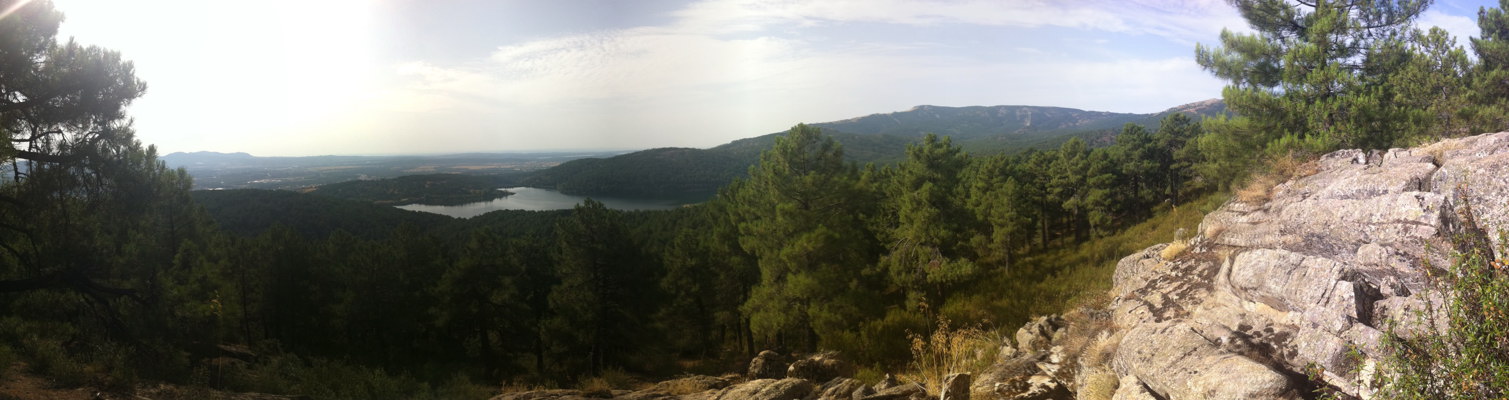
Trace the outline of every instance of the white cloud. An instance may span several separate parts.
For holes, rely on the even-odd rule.
[[[1178,104],[1218,96],[1220,83],[1198,69],[1190,57],[1072,62],[1042,51],[1030,58],[993,63],[937,51],[953,44],[864,41],[825,41],[801,35],[810,27],[862,22],[917,27],[960,24],[990,28],[1054,26],[1095,31],[1145,35],[1181,43],[1212,39],[1236,12],[1217,0],[1110,3],[1028,1],[859,1],[712,0],[695,3],[678,12],[672,24],[540,39],[500,46],[490,54],[462,64],[408,63],[398,69],[407,82],[388,96],[383,109],[418,114],[431,113],[474,122],[405,120],[379,128],[383,135],[400,138],[413,122],[450,132],[492,126],[526,130],[536,134],[514,136],[496,127],[492,134],[516,139],[494,143],[493,148],[558,148],[574,142],[601,148],[639,148],[659,146],[712,146],[735,139],[777,131],[795,122],[820,122],[926,104],[961,105],[1021,104],[1065,106],[1100,110],[1150,112]],[[1020,43],[1001,50],[1028,48],[1042,43]]]
[[[676,14],[681,19],[678,25],[691,30],[720,33],[757,30],[780,24],[807,25],[841,22],[872,22],[915,25],[966,24],[989,26],[1036,27],[1051,26],[1124,33],[1151,34],[1180,40],[1213,35],[1226,26],[1240,31],[1246,26],[1235,10],[1220,0],[1057,1],[1045,0],[1000,1],[986,0],[841,0],[819,1],[784,0],[710,0],[694,4]]]
[[[1435,10],[1426,10],[1417,21],[1417,25],[1424,30],[1434,26],[1439,27],[1445,30],[1455,37],[1457,44],[1465,47],[1469,45],[1469,37],[1481,36],[1481,31],[1474,19],[1465,16],[1451,15]]]

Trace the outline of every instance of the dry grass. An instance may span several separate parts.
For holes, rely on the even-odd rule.
[[[1107,310],[1096,310],[1093,317],[1088,313],[1077,316],[1075,312],[1065,316],[1069,329],[1059,344],[1063,349],[1064,353],[1069,356],[1070,363],[1082,364],[1086,366],[1100,366],[1105,364],[1114,353],[1120,341],[1120,334],[1111,333],[1117,331],[1109,315],[1098,314],[1108,314]],[[1072,371],[1075,368],[1066,368]]]
[[[941,390],[943,381],[946,376],[953,373],[968,373],[977,376],[994,362],[999,351],[1001,340],[998,333],[987,331],[976,326],[953,329],[946,318],[940,318],[937,328],[931,335],[912,335],[911,351],[913,356],[913,370],[900,376],[904,379],[920,383],[931,392],[936,393]]]
[[[1439,165],[1444,162],[1444,157],[1445,153],[1463,148],[1464,145],[1462,140],[1445,140],[1432,143],[1424,147],[1424,151],[1435,160],[1435,164]]]
[[[1234,195],[1238,201],[1255,204],[1264,203],[1271,199],[1273,189],[1278,185],[1286,181],[1313,175],[1318,172],[1318,166],[1313,155],[1291,152],[1283,156],[1269,158],[1266,163],[1264,171],[1249,178],[1247,182],[1236,189]]]
[[[1204,226],[1203,232],[1201,234],[1204,238],[1208,239],[1212,239],[1217,237],[1228,229],[1226,225],[1217,223],[1213,223],[1207,226]]]
[[[711,388],[706,382],[691,378],[683,378],[681,379],[676,379],[666,383],[665,388],[666,392],[672,395],[681,396],[704,392]]]
[[[1176,240],[1171,242],[1163,249],[1159,253],[1160,257],[1165,261],[1170,260],[1179,255],[1189,248],[1189,240]]]
[[[1262,174],[1253,177],[1235,191],[1234,195],[1238,201],[1255,204],[1265,203],[1271,199],[1271,191],[1278,183],[1276,177],[1268,174]]]
[[[1092,367],[1103,367],[1108,366],[1120,344],[1125,334],[1125,330],[1117,329],[1103,331],[1084,351],[1081,355],[1081,364]]]
[[[1108,400],[1113,398],[1116,391],[1119,387],[1119,379],[1116,374],[1104,368],[1097,368],[1088,375],[1084,380],[1084,386],[1078,394],[1078,399],[1097,400]]]
[[[581,382],[578,388],[584,397],[612,397],[613,386],[605,379],[600,377],[592,377]]]
[[[1061,346],[1066,358],[1060,370],[1059,378],[1067,382],[1086,382],[1086,391],[1101,372],[1109,373],[1108,365],[1113,357],[1125,332],[1116,326],[1109,309],[1109,303],[1112,297],[1108,292],[1089,299],[1080,307],[1064,316],[1068,330],[1057,344]],[[1110,373],[1112,382],[1108,393],[1114,393],[1116,382],[1116,376]],[[1081,392],[1081,398],[1102,398],[1090,396]],[[1073,376],[1081,373],[1090,374],[1082,377]]]
[[[1316,157],[1312,155],[1294,152],[1290,152],[1284,156],[1272,158],[1267,163],[1270,173],[1283,178],[1285,180],[1310,176],[1316,174],[1319,168],[1315,161]]]

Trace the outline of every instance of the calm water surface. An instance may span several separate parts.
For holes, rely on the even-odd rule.
[[[588,197],[562,194],[553,190],[527,187],[505,188],[514,195],[488,201],[449,206],[414,204],[397,207],[402,209],[440,214],[461,218],[467,218],[498,210],[549,210],[570,209],[579,204]],[[591,197],[609,208],[623,210],[660,210],[676,208],[706,200],[695,198],[642,199],[636,198]]]

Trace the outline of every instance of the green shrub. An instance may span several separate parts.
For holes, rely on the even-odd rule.
[[[7,345],[0,344],[0,381],[4,381],[8,378],[7,374],[10,372],[11,366],[17,362],[18,358],[14,351]]]
[[[86,371],[85,364],[70,356],[59,340],[35,339],[25,342],[22,346],[30,351],[27,355],[31,362],[30,366],[33,372],[49,377],[58,385],[66,387],[75,387],[85,385],[89,380],[88,371]]]
[[[1446,399],[1496,399],[1509,398],[1509,267],[1504,259],[1495,259],[1492,251],[1479,245],[1467,245],[1464,252],[1457,254],[1448,274],[1430,273],[1437,281],[1445,297],[1445,304],[1435,305],[1413,317],[1419,326],[1434,327],[1431,316],[1445,314],[1446,332],[1438,335],[1427,333],[1414,338],[1404,338],[1392,326],[1383,343],[1388,353],[1383,363],[1385,371],[1381,378],[1384,398],[1414,399],[1419,398]],[[1457,243],[1485,243],[1468,206],[1462,213],[1466,233],[1477,232],[1477,237],[1457,237]],[[1434,271],[1427,262],[1427,271]]]
[[[458,373],[435,390],[435,397],[441,399],[487,399],[497,394],[500,391],[496,388],[477,384],[471,381],[466,375]]]
[[[497,389],[475,384],[463,374],[455,374],[441,384],[433,385],[403,373],[391,373],[383,369],[318,358],[306,359],[290,355],[273,355],[243,368],[234,368],[223,371],[227,389],[235,391],[301,395],[316,399],[432,399],[475,398],[484,399],[496,394]]]

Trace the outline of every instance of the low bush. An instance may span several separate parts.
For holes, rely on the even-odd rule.
[[[317,399],[421,399],[486,398],[497,393],[499,389],[474,383],[463,374],[457,374],[436,386],[401,373],[390,373],[381,369],[322,359],[306,359],[290,355],[273,355],[248,366],[231,370],[226,377],[226,388],[234,391],[302,395]]]
[[[1492,250],[1473,246],[1458,246],[1466,250],[1455,256],[1448,274],[1427,274],[1437,279],[1438,287],[1445,296],[1444,304],[1436,304],[1414,316],[1415,321],[1394,321],[1383,342],[1387,352],[1381,377],[1382,397],[1394,399],[1498,399],[1509,398],[1509,260],[1495,258]],[[1400,325],[1434,327],[1431,318],[1438,315],[1446,316],[1446,331],[1406,338]],[[1466,232],[1484,232],[1478,228],[1470,206],[1465,203],[1461,213]],[[1457,243],[1484,243],[1481,237],[1457,237]],[[1505,243],[1505,236],[1501,231],[1499,244]],[[1498,254],[1504,254],[1509,248],[1501,248]],[[1427,261],[1425,268],[1432,268]]]

